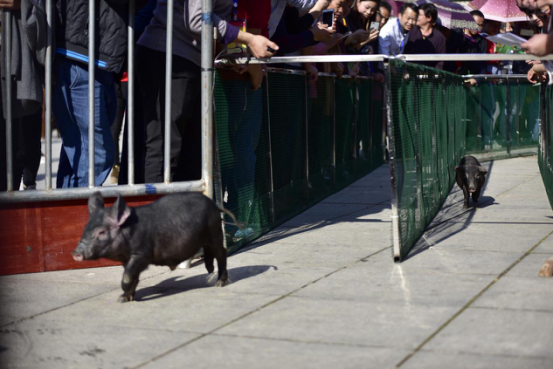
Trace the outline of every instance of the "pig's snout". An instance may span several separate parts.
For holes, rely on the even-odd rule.
[[[75,250],[71,253],[75,261],[80,262],[84,260],[85,259],[85,255],[84,248],[82,244],[79,244]]]
[[[476,189],[474,188],[469,188],[469,192],[472,193],[476,192]]]
[[[80,254],[74,251],[73,250],[72,255],[75,261],[79,262],[83,261],[83,256]]]

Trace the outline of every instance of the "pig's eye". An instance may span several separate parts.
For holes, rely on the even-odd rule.
[[[108,235],[107,236],[107,231],[105,230],[102,230],[98,231],[97,235],[98,239],[102,240],[106,240]]]
[[[478,179],[479,177],[478,173],[477,175],[476,173],[475,178]]]

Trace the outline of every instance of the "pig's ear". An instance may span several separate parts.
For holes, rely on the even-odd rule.
[[[118,228],[124,223],[131,214],[131,210],[126,203],[123,197],[118,193],[118,197],[114,204],[112,208],[109,216],[113,226]]]
[[[456,166],[452,169],[456,171],[461,168],[460,166]]]
[[[94,192],[90,197],[88,201],[88,204],[89,214],[91,214],[97,210],[103,208],[104,208],[104,201],[102,196],[100,192]]]
[[[487,173],[487,169],[481,166],[478,166],[478,171],[481,173],[485,174]]]

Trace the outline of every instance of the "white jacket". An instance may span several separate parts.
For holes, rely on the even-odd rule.
[[[405,34],[397,18],[393,19],[391,18],[386,24],[380,31],[379,36],[379,54],[382,54],[390,56],[394,56],[402,53],[406,42],[407,42],[406,33]]]

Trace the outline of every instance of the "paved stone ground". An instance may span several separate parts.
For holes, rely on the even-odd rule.
[[[117,304],[122,267],[101,268],[0,277],[0,368],[396,368],[553,368],[553,279],[538,278],[541,263],[553,254],[553,217],[534,156],[485,163],[490,172],[479,208],[462,211],[462,193],[456,188],[409,258],[399,265],[392,262],[389,175],[386,165],[295,218],[228,260],[231,284],[223,288],[210,287],[202,262],[195,262],[192,269],[170,272],[168,268],[152,267],[142,275],[134,303]]]

